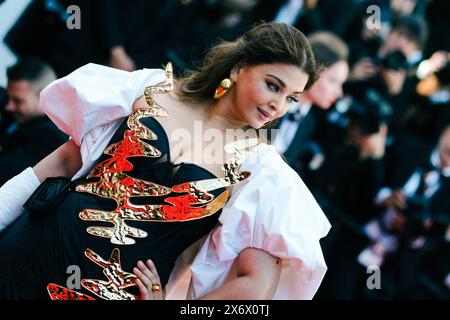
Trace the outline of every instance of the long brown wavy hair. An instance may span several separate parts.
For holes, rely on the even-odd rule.
[[[317,63],[309,42],[303,33],[294,27],[284,23],[263,23],[256,25],[234,41],[223,41],[211,48],[207,53],[203,61],[197,68],[188,71],[186,75],[177,80],[176,92],[180,99],[187,102],[202,103],[213,100],[214,92],[221,81],[229,76],[232,69],[239,64],[250,66],[273,63],[284,63],[300,67],[309,77],[305,90],[309,88],[316,80],[322,67]]]

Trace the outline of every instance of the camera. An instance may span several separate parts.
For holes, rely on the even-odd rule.
[[[378,57],[373,58],[374,63],[379,66],[385,69],[393,70],[397,71],[400,70],[404,70],[408,68],[408,64],[406,56],[400,51],[399,50],[395,50],[395,51],[388,52],[385,56],[381,57],[382,58]]]
[[[408,68],[408,65],[406,56],[400,51],[396,50],[388,53],[379,61],[379,65],[385,68],[386,69],[399,71],[397,70],[404,70]]]
[[[357,99],[353,99],[352,103],[350,103],[347,114],[348,119],[353,122],[361,133],[365,135],[370,135],[378,132],[381,124],[386,123],[388,118],[392,113],[392,107],[383,97],[383,96],[373,89],[367,89],[363,95]]]

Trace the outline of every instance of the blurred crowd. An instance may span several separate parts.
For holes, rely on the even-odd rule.
[[[334,226],[322,244],[329,270],[315,299],[450,299],[450,18],[450,3],[445,0],[215,0],[33,0],[3,40],[18,57],[18,63],[8,69],[8,87],[0,90],[0,185],[29,166],[34,164],[67,139],[38,109],[39,91],[56,78],[66,75],[86,63],[93,62],[129,71],[144,68],[158,68],[168,61],[172,61],[176,73],[180,74],[196,65],[208,48],[219,39],[233,39],[259,20],[284,22],[294,25],[309,37],[317,58],[326,68],[320,79],[275,127],[279,129],[276,143],[288,162],[301,176]],[[81,10],[80,29],[68,29],[66,7],[76,4]],[[375,289],[368,285],[370,266],[380,266],[380,283]]]

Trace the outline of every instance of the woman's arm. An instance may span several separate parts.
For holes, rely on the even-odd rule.
[[[268,253],[262,250],[254,248],[247,248],[242,251],[235,262],[237,265],[237,276],[231,280],[227,281],[221,286],[213,291],[198,299],[202,300],[210,299],[219,300],[270,300],[274,294],[278,284],[281,272],[281,263],[280,259],[275,257]]]
[[[73,140],[69,140],[42,160],[32,168],[40,182],[43,182],[46,178],[51,177],[57,177],[61,176],[69,178],[72,178],[77,171],[81,168],[82,162],[81,158],[80,149]]]
[[[281,260],[262,250],[254,248],[245,248],[235,260],[236,274],[218,288],[198,299],[201,300],[236,300],[240,299],[245,300],[266,300],[271,299],[274,294],[277,287],[281,272]],[[138,278],[137,282],[141,295],[141,299],[150,300],[163,299],[164,295],[159,292],[152,292],[152,285],[161,283],[155,267],[149,259],[146,266],[141,260],[133,271]]]
[[[33,168],[28,168],[5,183],[0,189],[0,232],[8,226],[22,214],[23,210],[23,205],[33,192],[38,188],[39,184],[47,178],[52,177],[62,176],[70,178],[78,171],[82,162],[79,147],[71,140],[61,146],[41,161]]]

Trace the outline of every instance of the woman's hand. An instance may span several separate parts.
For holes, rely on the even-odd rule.
[[[153,263],[149,258],[145,265],[142,261],[138,261],[137,266],[133,270],[134,273],[138,278],[136,282],[140,292],[140,300],[165,300],[165,293],[161,285],[160,278]]]

